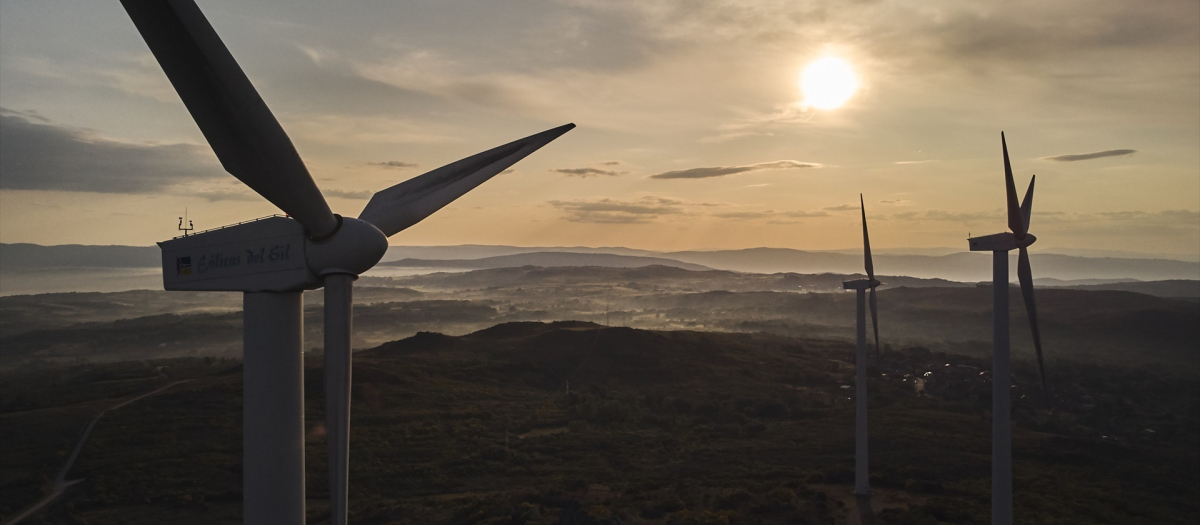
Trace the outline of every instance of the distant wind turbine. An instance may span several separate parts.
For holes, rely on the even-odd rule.
[[[571,123],[471,156],[375,193],[357,219],[333,214],[292,143],[208,21],[192,0],[122,0],[122,4],[227,172],[287,213],[289,217],[268,217],[161,242],[166,290],[244,291],[244,388],[243,499],[245,523],[304,524],[305,516],[303,357],[303,291],[325,287],[325,356],[326,425],[329,451],[330,523],[346,524],[351,377],[352,282],[379,261],[389,247],[387,238],[415,224],[574,127]]]
[[[857,347],[856,352],[856,446],[855,493],[861,495],[869,494],[867,397],[867,369],[869,357],[866,336],[865,290],[870,290],[869,301],[872,322],[874,330],[875,354],[878,358],[879,347],[876,289],[881,283],[874,278],[873,266],[863,199],[860,193],[860,204],[862,216],[865,268],[868,278],[843,282],[843,288],[856,290],[857,301],[856,330]]]
[[[1008,225],[1011,231],[968,239],[971,251],[993,251],[994,318],[993,389],[992,495],[992,525],[1011,525],[1013,521],[1013,499],[1011,421],[1011,373],[1009,331],[1009,286],[1008,251],[1019,249],[1018,272],[1020,286],[1031,327],[1044,396],[1049,400],[1034,294],[1033,281],[1027,248],[1036,241],[1036,237],[1028,232],[1033,198],[1035,177],[1032,177],[1023,201],[1019,204],[1003,131],[1002,146],[1006,186]]]

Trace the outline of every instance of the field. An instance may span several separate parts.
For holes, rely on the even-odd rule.
[[[847,523],[858,518],[859,504],[852,497],[852,373],[851,348],[844,342],[790,338],[776,335],[635,330],[579,322],[504,324],[458,338],[428,332],[356,354],[351,457],[353,523]],[[43,518],[57,523],[238,523],[240,519],[240,375],[237,361],[193,358],[134,365],[77,365],[43,371],[41,376],[4,383],[5,399],[27,398],[27,406],[5,407],[5,424],[22,422],[23,457],[45,459],[15,464],[12,443],[4,443],[6,470],[3,505],[6,516],[32,498],[57,469],[56,457],[73,433],[45,424],[70,411],[85,413],[103,398],[117,399],[184,376],[195,380],[106,415],[88,443],[72,476],[86,478]],[[1199,386],[1194,376],[1168,367],[1126,367],[1059,363],[1055,370],[1050,411],[1039,394],[1033,369],[1022,361],[1016,366],[1015,452],[1017,517],[1028,523],[1188,523],[1196,514],[1200,483],[1197,454]],[[986,523],[988,517],[990,398],[987,360],[912,347],[885,351],[871,378],[872,511],[879,523]],[[321,523],[327,518],[319,359],[310,359],[307,380],[309,522]],[[913,379],[924,378],[926,395],[918,396]],[[78,395],[57,394],[65,384]]]
[[[835,293],[842,276],[699,271],[655,266],[641,268],[505,268],[393,278],[361,278],[355,290],[355,360],[351,443],[352,519],[363,523],[987,523],[990,482],[990,288],[897,277],[879,294],[882,353],[870,376],[872,499],[853,499],[853,294]],[[241,513],[241,319],[237,294],[142,292],[48,294],[0,297],[0,515],[6,520],[55,489],[54,480],[87,422],[106,408],[183,379],[189,381],[104,414],[65,480],[83,479],[35,518],[50,523],[237,523]],[[1200,510],[1200,380],[1200,301],[1122,291],[1044,288],[1037,295],[1047,355],[1049,400],[1039,390],[1022,302],[1013,290],[1014,420],[1017,517],[1025,523],[1188,523]],[[325,522],[327,503],[321,357],[321,292],[305,294],[309,522]]]

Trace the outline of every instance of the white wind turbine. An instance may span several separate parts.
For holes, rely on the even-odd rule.
[[[1008,251],[1019,249],[1018,277],[1032,332],[1043,392],[1049,402],[1034,294],[1033,281],[1027,248],[1036,241],[1036,237],[1028,233],[1031,211],[1035,177],[1032,178],[1023,200],[1019,205],[1003,131],[1002,145],[1005,173],[1008,225],[1011,231],[968,239],[971,251],[993,251],[994,322],[993,387],[992,497],[992,525],[1009,525],[1013,523],[1013,499],[1011,421],[1011,372],[1009,336],[1009,286]]]
[[[329,451],[331,524],[346,523],[351,360],[352,281],[382,259],[391,236],[415,224],[574,127],[565,125],[468,157],[376,193],[356,220],[332,213],[292,143],[193,0],[121,0],[124,7],[226,170],[290,216],[261,219],[161,242],[166,290],[244,291],[244,522],[298,524],[305,521],[302,291],[325,287],[325,357],[326,421]]]
[[[843,288],[856,290],[856,337],[857,341],[856,356],[856,439],[855,494],[862,495],[869,494],[867,390],[868,347],[866,337],[866,290],[870,289],[869,304],[874,333],[876,356],[878,356],[879,346],[876,288],[882,284],[874,278],[873,266],[863,199],[860,193],[860,204],[862,216],[865,268],[868,278],[843,282]]]

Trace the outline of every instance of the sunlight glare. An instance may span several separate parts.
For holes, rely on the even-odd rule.
[[[824,57],[808,65],[801,74],[800,85],[805,97],[804,104],[825,110],[834,109],[841,106],[852,97],[858,86],[858,80],[849,65],[843,60],[832,57]]]

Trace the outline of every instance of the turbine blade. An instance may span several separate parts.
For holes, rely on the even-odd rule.
[[[869,241],[867,223],[865,213],[865,205],[863,202],[862,194],[860,194],[860,206],[862,214],[863,237],[864,245],[865,268],[869,280],[874,281],[873,265]]]
[[[355,277],[347,274],[333,274],[324,279],[325,308],[324,317],[324,365],[326,424],[328,453],[331,525],[343,525],[347,524],[348,482],[348,444],[350,419],[352,354],[351,344],[352,324],[352,283]]]
[[[192,0],[121,0],[125,9],[217,156],[225,170],[297,220],[313,236],[327,235],[336,230],[337,221],[288,137],[203,14]]]
[[[573,128],[575,124],[566,124],[466,158],[421,175],[376,193],[358,217],[376,226],[387,236],[393,235],[417,223]]]
[[[1015,186],[1005,139],[1002,131],[1002,145],[1004,165],[1007,201],[1008,224],[1011,231],[1015,234],[1018,239],[1022,239],[1026,236],[1025,224],[1021,217]]]
[[[869,297],[869,307],[871,315],[874,334],[875,349],[876,359],[878,360],[880,353],[878,325],[878,319],[876,291],[876,287],[871,287]]]
[[[1035,181],[1037,175],[1033,175],[1026,193],[1021,205],[1022,216],[1026,232],[1027,232],[1030,224],[1031,213]]]
[[[1044,369],[1044,364],[1034,292],[1032,275],[1027,248],[1021,247],[1019,251],[1018,274],[1021,290],[1029,319],[1035,347],[1037,361],[1044,394],[1048,405],[1050,401]]]

